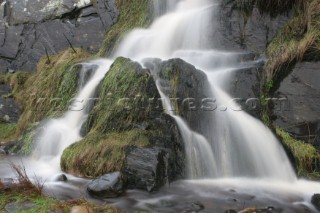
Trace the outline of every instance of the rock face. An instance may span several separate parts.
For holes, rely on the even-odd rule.
[[[253,7],[252,11],[241,11],[236,5],[238,1],[221,1],[221,5],[219,11],[214,18],[214,20],[220,20],[216,24],[218,28],[214,35],[216,40],[215,45],[223,49],[230,50],[248,50],[256,52],[261,53],[265,50],[268,44],[272,39],[281,27],[288,22],[290,16],[290,12],[286,14],[280,14],[276,16],[271,16],[268,14],[263,14],[259,12],[258,8]]]
[[[11,89],[9,85],[5,85],[0,83],[0,122],[9,123],[13,122],[17,122],[19,118],[20,114],[20,108],[12,96],[11,98],[10,95]]]
[[[94,1],[86,0],[45,0],[41,1],[33,0],[25,1],[7,0],[1,4],[0,11],[0,74],[12,70],[21,70],[31,72],[35,70],[35,67],[40,57],[47,54],[51,55],[57,53],[70,47],[74,48],[79,47],[89,52],[93,53],[98,51],[104,37],[105,33],[117,20],[118,13],[115,4],[115,0],[98,0]]]
[[[320,75],[319,70],[320,62],[303,62],[297,64],[292,71],[280,84],[279,88],[275,93],[276,97],[282,98],[284,100],[273,108],[273,113],[275,117],[274,125],[280,127],[293,135],[295,138],[306,141],[319,148],[320,148],[319,138],[320,122],[320,84],[319,86]]]
[[[320,210],[320,194],[314,194],[311,199],[311,202],[319,212]]]
[[[88,193],[91,195],[99,197],[110,198],[116,197],[120,195],[124,192],[124,186],[122,181],[121,173],[119,172],[115,172],[110,174],[106,174],[94,180],[88,184],[87,189]]]

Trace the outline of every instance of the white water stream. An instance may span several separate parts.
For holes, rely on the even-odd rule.
[[[214,121],[210,131],[202,135],[189,128],[185,121],[168,109],[172,107],[168,98],[161,90],[160,85],[158,87],[163,99],[163,103],[168,112],[176,121],[185,142],[188,174],[190,179],[199,179],[206,178],[214,179],[215,184],[219,181],[240,186],[245,189],[243,185],[250,187],[250,181],[256,181],[258,187],[263,180],[270,184],[274,181],[273,187],[281,186],[284,182],[287,190],[287,185],[298,183],[296,176],[282,147],[270,130],[264,126],[261,122],[242,111],[237,111],[229,109],[216,111],[208,114]],[[170,1],[154,0],[155,13],[157,17],[148,29],[135,29],[124,38],[116,52],[111,56],[112,60],[101,60],[88,62],[84,69],[91,64],[99,67],[88,82],[81,89],[75,100],[87,100],[92,97],[96,88],[105,75],[114,59],[119,56],[127,57],[140,62],[145,58],[155,57],[164,60],[179,57],[192,64],[206,73],[211,89],[210,93],[217,99],[218,105],[226,105],[231,99],[226,89],[231,77],[230,70],[235,70],[235,54],[211,49],[212,42],[211,32],[215,30],[211,24],[212,16],[215,11],[217,3],[213,0],[192,0]],[[59,166],[59,158],[66,147],[80,139],[80,129],[87,116],[86,110],[74,111],[70,110],[61,118],[48,121],[40,137],[35,152],[39,159],[47,161],[52,161],[55,166]],[[320,189],[319,185],[315,183],[310,184],[312,189],[305,187],[305,182],[297,185],[296,191],[305,195],[307,201],[313,193]],[[209,180],[203,180],[206,185]]]

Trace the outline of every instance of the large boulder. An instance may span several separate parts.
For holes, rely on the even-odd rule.
[[[115,0],[100,0],[96,1],[84,0],[49,0],[39,1],[35,0],[23,1],[7,0],[1,5],[0,12],[0,73],[6,72],[10,69],[27,71],[31,72],[35,70],[36,65],[41,56],[48,54],[51,55],[57,53],[70,47],[75,48],[79,47],[91,53],[98,52],[107,30],[117,21],[118,13],[115,4]]]
[[[289,75],[279,84],[279,88],[275,91],[275,96],[284,100],[274,107],[272,111],[275,117],[273,124],[279,127],[292,134],[296,139],[303,140],[319,148],[320,148],[319,138],[318,136],[320,128],[320,84],[319,86],[320,76],[319,70],[320,62],[302,62],[297,64]]]
[[[113,64],[101,83],[97,92],[98,96],[98,100],[95,105],[82,129],[84,139],[72,145],[65,150],[61,159],[61,166],[64,171],[78,176],[95,177],[108,173],[116,171],[121,171],[125,182],[129,188],[137,188],[152,191],[157,189],[166,183],[176,180],[184,176],[184,151],[182,139],[177,126],[173,118],[166,114],[163,109],[159,93],[153,78],[148,69],[141,68],[141,65],[128,59],[119,57]]]

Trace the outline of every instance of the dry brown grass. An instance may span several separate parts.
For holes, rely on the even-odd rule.
[[[284,74],[282,73],[287,71],[289,67],[299,61],[302,61],[305,57],[307,53],[315,55],[319,54],[320,24],[320,0],[305,0],[300,8],[286,26],[284,26],[269,45],[267,49],[266,53],[269,59],[266,65],[265,70],[265,78],[266,82],[279,80],[278,78]]]
[[[42,195],[43,192],[44,182],[42,182],[40,178],[35,177],[34,182],[35,183],[32,182],[27,174],[26,170],[22,163],[19,165],[12,162],[10,162],[10,165],[13,170],[16,174],[17,180],[18,182],[11,185],[10,188],[20,189],[21,190],[32,192],[33,194]]]

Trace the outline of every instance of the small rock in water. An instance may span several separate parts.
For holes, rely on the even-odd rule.
[[[66,182],[68,180],[66,175],[65,174],[61,174],[54,178],[55,181],[60,182]]]
[[[110,174],[106,174],[94,180],[88,184],[87,189],[88,193],[93,196],[101,197],[106,198],[110,198],[117,197],[122,194],[124,190],[123,187],[123,183],[120,172],[115,172]]]
[[[314,194],[311,199],[311,202],[319,212],[320,210],[320,194]]]
[[[93,211],[90,207],[84,206],[75,206],[71,209],[70,213],[93,213]]]
[[[10,203],[5,206],[5,210],[10,213],[17,212],[25,211],[30,210],[36,208],[36,204],[35,204],[31,202],[12,202],[14,203]]]

